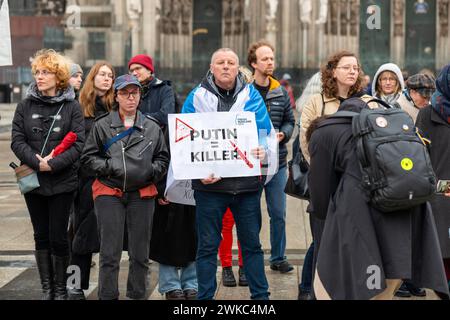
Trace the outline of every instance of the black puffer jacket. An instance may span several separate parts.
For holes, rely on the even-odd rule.
[[[47,196],[74,191],[77,187],[77,172],[79,165],[79,160],[85,139],[83,116],[78,103],[75,99],[75,93],[71,87],[62,92],[55,97],[44,97],[40,95],[35,84],[31,84],[28,90],[27,98],[18,104],[12,124],[12,139],[11,148],[22,164],[26,164],[35,170],[39,171],[39,161],[35,155],[41,153],[49,130],[58,111],[63,104],[60,114],[56,119],[54,127],[42,156],[44,157],[50,154],[53,149],[60,144],[66,135],[70,132],[77,134],[77,140],[71,148],[48,162],[53,171],[49,172],[38,172],[40,187],[29,193]]]
[[[163,134],[157,123],[151,120],[138,111],[137,118],[134,126],[135,130],[131,135],[113,144],[106,153],[103,150],[106,143],[111,139],[125,130],[124,124],[120,118],[118,111],[114,111],[97,120],[87,140],[81,160],[83,166],[87,166],[96,173],[101,183],[113,188],[118,188],[125,192],[131,192],[136,191],[153,183],[157,183],[164,175],[167,171],[169,163],[169,154],[165,143]]]
[[[172,114],[175,113],[175,95],[171,85],[171,81],[162,81],[156,78],[154,78],[150,83],[144,86],[144,90],[142,99],[140,104],[139,109],[143,114],[148,115],[155,119],[159,122],[161,126],[167,126],[168,122],[168,114]]]
[[[287,158],[288,152],[286,144],[288,143],[292,136],[295,124],[295,119],[290,102],[289,94],[279,82],[273,78],[270,78],[270,89],[265,98],[265,102],[268,109],[273,126],[277,131],[284,133],[285,137],[283,141],[280,142],[279,147],[279,167],[282,168],[286,167],[287,163]]]

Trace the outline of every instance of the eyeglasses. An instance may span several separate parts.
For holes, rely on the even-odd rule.
[[[134,91],[130,92],[126,91],[119,91],[118,94],[120,96],[123,98],[128,99],[131,97],[134,99],[138,98],[140,96],[140,92],[138,91]]]
[[[37,76],[42,75],[44,77],[46,77],[50,75],[54,75],[56,73],[52,72],[51,72],[47,70],[36,70],[33,75],[35,76],[33,77],[39,77]]]
[[[337,69],[341,69],[345,71],[345,72],[349,72],[353,69],[356,72],[360,72],[360,67],[356,66],[339,66],[335,68]]]
[[[397,83],[397,79],[395,78],[380,78],[380,82],[385,83],[389,82],[396,83]]]

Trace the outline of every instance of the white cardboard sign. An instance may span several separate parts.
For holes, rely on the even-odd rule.
[[[251,155],[251,150],[258,148],[258,135],[255,114],[251,112],[216,112],[212,113],[174,114],[169,115],[169,131],[172,166],[175,180],[203,179],[207,178],[212,174],[216,177],[224,178],[257,176],[261,175],[260,161]]]

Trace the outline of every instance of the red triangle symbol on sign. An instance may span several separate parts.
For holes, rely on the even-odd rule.
[[[196,131],[193,128],[181,120],[177,118],[176,121],[176,133],[175,142],[177,143],[190,136],[191,135],[191,131]]]

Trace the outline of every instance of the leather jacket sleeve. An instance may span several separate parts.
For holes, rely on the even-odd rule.
[[[102,131],[102,129],[98,122],[96,122],[93,127],[84,147],[83,153],[81,159],[81,163],[83,167],[88,170],[88,172],[98,175],[105,176],[110,174],[112,170],[108,162],[109,159],[106,156],[103,151],[103,140],[105,139],[105,135]]]
[[[158,135],[157,143],[154,150],[155,155],[152,162],[153,180],[154,183],[158,183],[164,177],[167,172],[170,160],[170,156],[166,145],[164,135],[162,130],[158,130]]]

